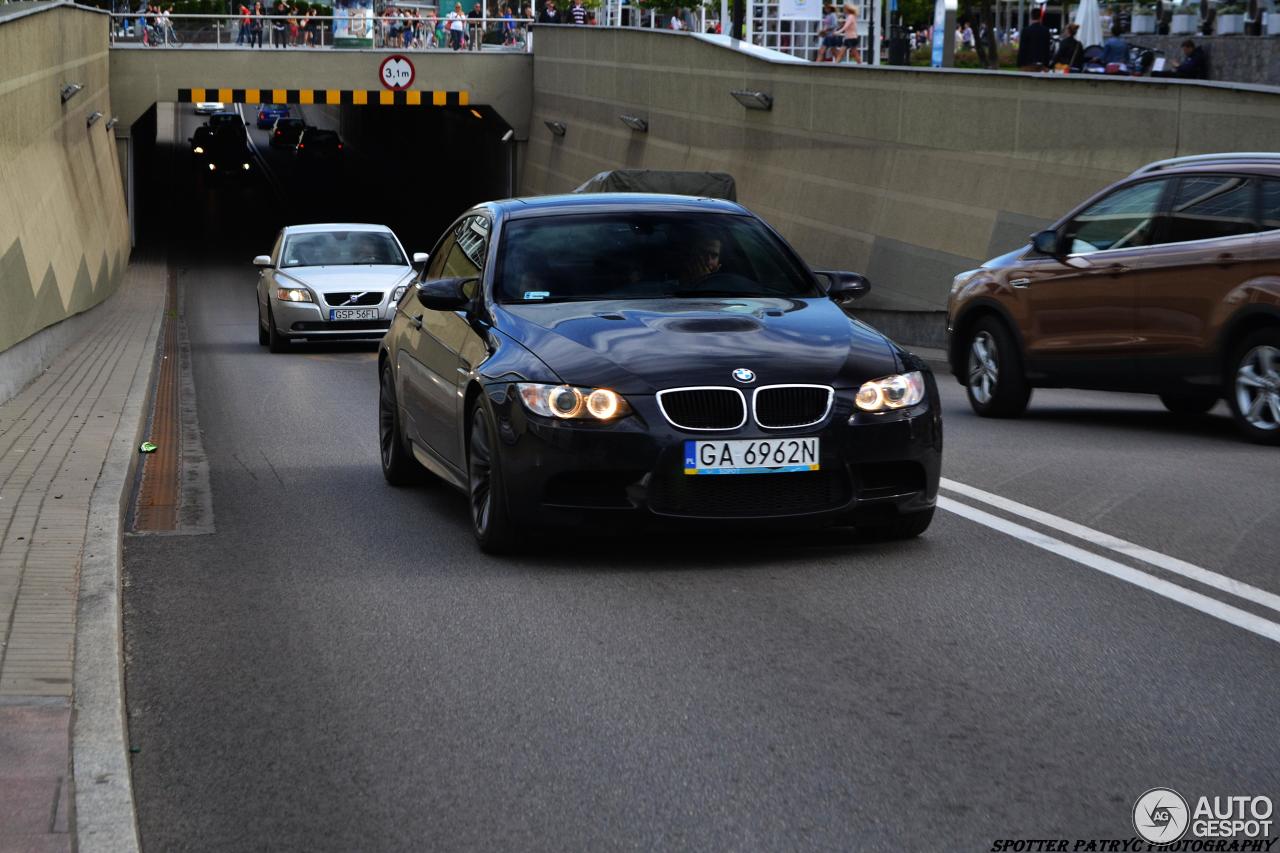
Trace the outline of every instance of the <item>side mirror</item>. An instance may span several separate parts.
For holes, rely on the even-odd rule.
[[[464,291],[466,285],[477,280],[473,278],[464,278],[452,277],[439,279],[428,279],[417,284],[415,289],[417,301],[426,309],[441,311],[457,310],[463,308],[471,301]]]
[[[272,267],[271,257],[268,255],[258,255],[253,260],[253,265],[260,267]]]
[[[428,262],[429,258],[428,253],[422,252],[415,252],[412,256],[412,264],[416,267],[420,267]]]
[[[1037,253],[1057,258],[1063,255],[1060,249],[1060,240],[1058,232],[1054,230],[1044,230],[1033,234],[1032,239],[1032,246]]]
[[[825,277],[828,281],[827,296],[837,302],[851,300],[859,298],[870,292],[871,286],[869,279],[862,274],[846,271],[814,271],[817,275]]]

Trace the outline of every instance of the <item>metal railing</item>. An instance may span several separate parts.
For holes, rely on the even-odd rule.
[[[110,35],[111,47],[167,48],[282,49],[381,49],[402,52],[454,51],[526,51],[531,49],[530,19],[494,17],[467,18],[464,28],[455,31],[449,19],[409,18],[386,16],[349,17],[331,16],[226,15],[149,15],[134,13],[113,13]]]

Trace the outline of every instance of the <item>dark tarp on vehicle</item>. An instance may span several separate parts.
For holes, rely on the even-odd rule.
[[[613,170],[599,173],[574,190],[575,193],[628,192],[671,194],[716,198],[736,201],[736,186],[733,177],[727,173],[711,172],[645,170]]]

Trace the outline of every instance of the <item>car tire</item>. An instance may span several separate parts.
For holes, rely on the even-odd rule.
[[[859,540],[871,542],[904,540],[919,537],[930,527],[935,511],[934,507],[926,510],[902,514],[890,520],[856,524],[855,529]]]
[[[1217,394],[1211,393],[1196,393],[1178,392],[1160,394],[1159,399],[1168,411],[1177,415],[1188,416],[1203,415],[1213,408],[1221,397]]]
[[[983,417],[1010,418],[1022,415],[1028,404],[1032,389],[1025,376],[1018,347],[1012,335],[1004,323],[993,317],[983,317],[974,325],[966,341],[966,368],[965,379],[966,395],[974,412]]]
[[[1243,436],[1254,442],[1273,445],[1280,444],[1280,329],[1270,328],[1257,331],[1247,336],[1235,349],[1225,381],[1225,394],[1237,427]]]
[[[425,479],[425,470],[413,455],[404,439],[396,396],[393,372],[390,363],[384,363],[380,372],[379,401],[379,444],[381,468],[385,479],[392,486],[400,487],[421,484]]]
[[[268,324],[267,337],[267,342],[270,352],[275,353],[284,353],[289,351],[289,338],[278,331],[273,314],[268,308],[267,320]]]
[[[258,308],[257,315],[258,343],[263,346],[268,345],[270,341],[267,329],[263,324],[261,308]]]
[[[473,533],[481,551],[490,554],[508,554],[515,550],[518,532],[510,517],[500,456],[495,439],[497,432],[492,415],[481,399],[474,405],[470,422],[467,456],[468,497]]]

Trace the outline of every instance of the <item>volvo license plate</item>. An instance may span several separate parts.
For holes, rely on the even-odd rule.
[[[739,440],[685,441],[684,474],[689,475],[754,474],[780,473],[819,470],[819,437]]]
[[[355,320],[379,320],[379,308],[337,308],[330,311],[330,321]]]

